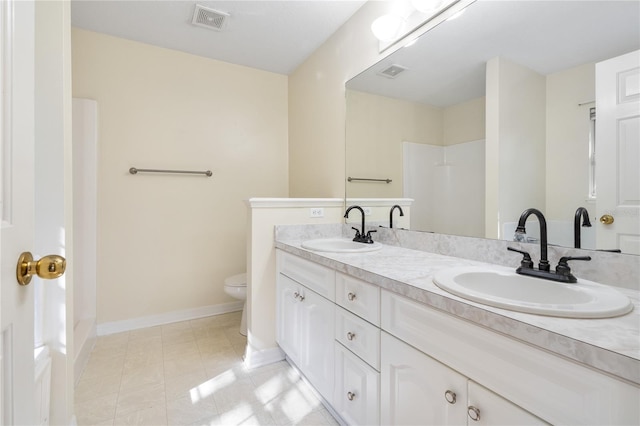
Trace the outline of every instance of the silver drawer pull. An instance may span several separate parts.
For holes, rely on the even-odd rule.
[[[347,397],[349,401],[353,401],[356,395],[352,392],[348,392],[347,395]]]
[[[474,421],[479,421],[480,419],[480,410],[477,408],[473,406],[469,406],[468,409],[468,416]]]
[[[347,333],[347,334],[347,339],[351,341],[357,336],[354,333],[350,332]]]
[[[301,295],[298,296],[299,301],[301,301],[301,302],[305,300],[305,296]]]
[[[356,294],[349,292],[351,293],[348,293],[347,297],[349,301],[353,301],[356,297]]]
[[[445,393],[445,398],[447,402],[451,404],[455,404],[456,402],[456,393],[450,390],[447,390]]]
[[[296,299],[298,298],[300,294],[296,291],[293,295],[295,299],[296,297]]]

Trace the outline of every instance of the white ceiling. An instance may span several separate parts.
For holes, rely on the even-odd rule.
[[[277,1],[263,0],[209,1],[181,0],[141,0],[133,1],[111,0],[71,0],[71,22],[73,26],[153,45],[177,50],[222,61],[287,75],[293,71],[320,46],[367,1],[361,0],[281,0]],[[231,15],[223,31],[215,31],[190,24],[196,3]]]

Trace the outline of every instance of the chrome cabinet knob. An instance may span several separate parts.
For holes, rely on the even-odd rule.
[[[471,420],[475,421],[479,421],[480,419],[480,410],[477,408],[473,406],[469,406],[468,409],[468,415]]]
[[[301,302],[305,300],[305,296],[304,296],[300,294],[298,297],[299,301],[301,301]]]
[[[347,338],[350,342],[351,341],[356,337],[355,333],[349,332],[347,334]]]
[[[445,393],[445,398],[447,402],[451,404],[455,404],[456,402],[456,393],[450,390],[447,390]]]
[[[350,392],[347,393],[347,398],[349,401],[353,401],[356,395],[355,394],[355,393],[350,391]]]
[[[349,292],[351,293],[348,293],[347,297],[349,301],[353,301],[356,297],[356,294]]]

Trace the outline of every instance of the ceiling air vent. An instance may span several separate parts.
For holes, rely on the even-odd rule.
[[[378,72],[378,75],[384,76],[384,77],[392,79],[395,78],[401,73],[406,70],[406,68],[400,65],[394,64]]]
[[[192,24],[210,29],[219,31],[223,29],[230,15],[227,13],[208,8],[198,4],[196,4],[192,20]]]

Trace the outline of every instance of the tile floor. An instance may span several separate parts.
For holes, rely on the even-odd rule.
[[[285,361],[252,370],[245,369],[241,359],[247,339],[238,333],[240,318],[239,312],[100,337],[76,388],[75,396],[78,425],[224,425],[337,425],[336,421],[322,405],[310,388]]]

